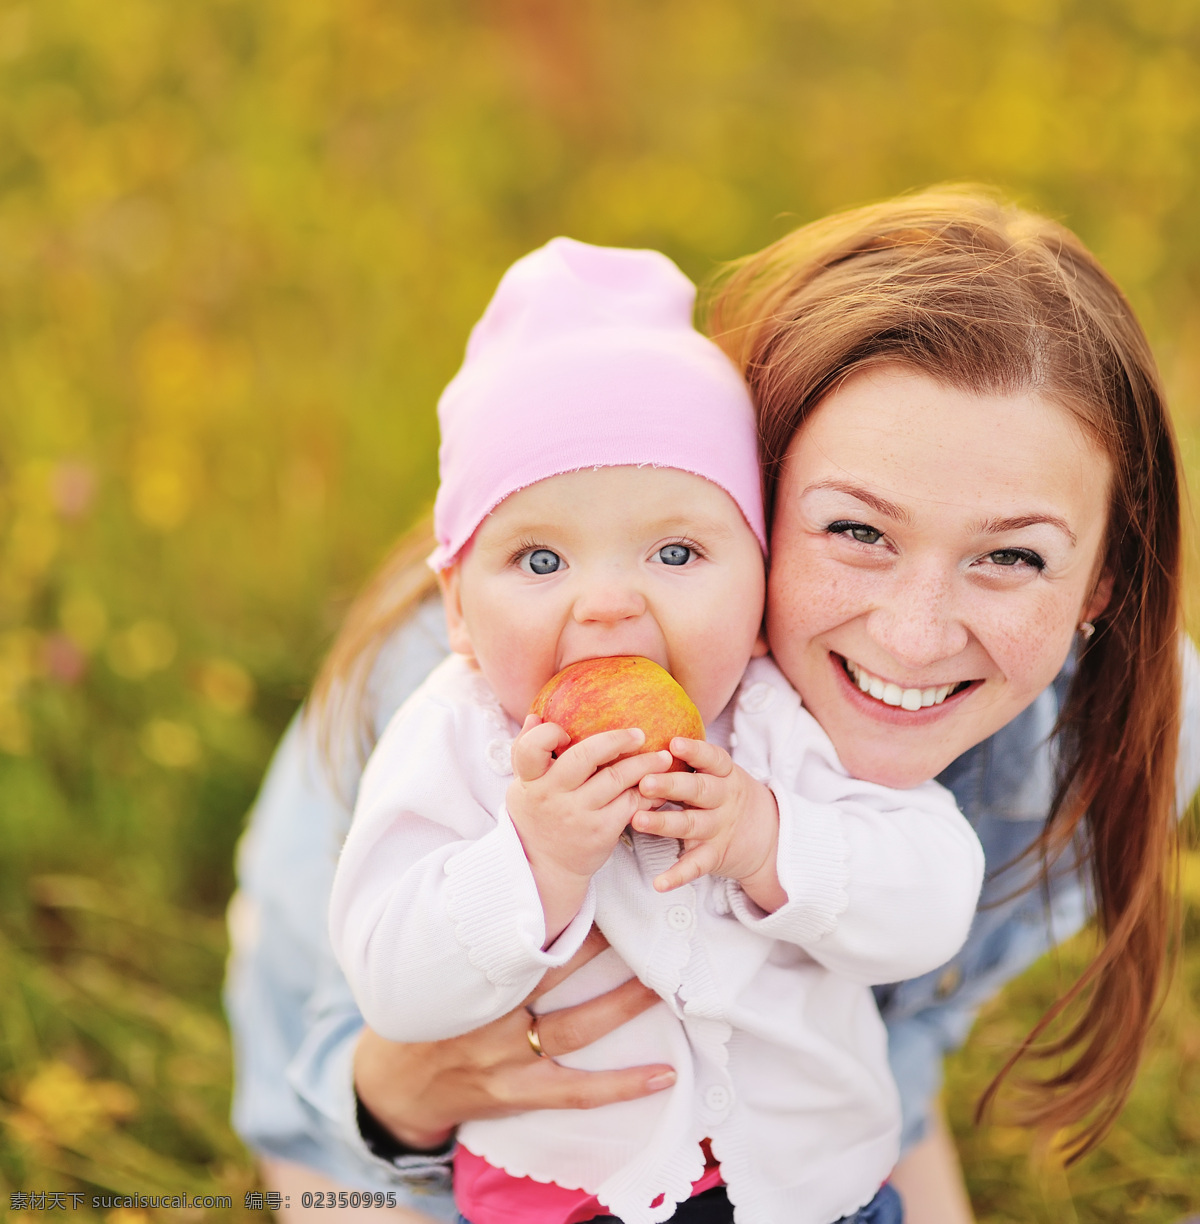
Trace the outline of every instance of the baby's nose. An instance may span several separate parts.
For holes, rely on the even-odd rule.
[[[574,611],[575,620],[580,623],[594,622],[611,623],[638,617],[646,611],[646,602],[644,597],[634,585],[615,581],[592,584],[576,601]]]

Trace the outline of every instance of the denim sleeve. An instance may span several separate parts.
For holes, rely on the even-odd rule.
[[[225,985],[225,1002],[234,1044],[235,1078],[232,1121],[236,1131],[252,1150],[317,1170],[351,1189],[395,1191],[399,1203],[454,1221],[446,1160],[419,1156],[399,1158],[394,1164],[371,1155],[358,1131],[351,1058],[363,1023],[332,955],[327,932],[327,904],[340,843],[347,829],[357,771],[351,766],[340,788],[328,771],[308,727],[299,715],[284,736],[253,808],[237,854],[238,887],[229,909],[231,951]],[[372,686],[375,720],[380,726],[447,652],[440,607],[428,603],[395,637],[380,660]]]
[[[1088,885],[1071,855],[1055,865],[1046,884],[1034,884],[1041,865],[1035,856],[1021,862],[1021,856],[1042,830],[1052,800],[1055,771],[1053,729],[1071,672],[1070,663],[1062,676],[1014,721],[955,761],[938,779],[951,789],[983,845],[987,869],[982,896],[967,942],[953,959],[933,973],[875,991],[888,1028],[890,1061],[900,1090],[903,1115],[902,1147],[909,1148],[925,1135],[933,1102],[940,1088],[944,1055],[964,1044],[981,1005],[1051,948],[1080,930],[1092,912]],[[1181,815],[1200,785],[1200,656],[1191,640],[1181,642],[1184,684],[1177,794]]]

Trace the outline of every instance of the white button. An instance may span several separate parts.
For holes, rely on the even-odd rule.
[[[485,751],[487,762],[494,772],[502,776],[507,776],[513,773],[511,757],[512,753],[512,740],[497,739],[490,742]]]
[[[723,878],[714,878],[713,882],[714,886],[709,895],[711,908],[716,915],[728,915],[733,911],[730,899],[730,891],[734,882]]]
[[[772,702],[775,696],[773,688],[766,683],[760,682],[753,685],[739,697],[739,707],[746,712],[752,714],[764,711]]]
[[[704,1100],[706,1107],[714,1113],[721,1113],[727,1110],[731,1102],[731,1092],[722,1085],[712,1085],[705,1091]]]
[[[692,925],[693,917],[692,910],[685,906],[676,905],[669,908],[666,913],[666,920],[671,929],[681,932],[687,930]]]

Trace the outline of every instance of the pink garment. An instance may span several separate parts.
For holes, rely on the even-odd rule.
[[[744,382],[726,355],[691,324],[696,289],[670,259],[654,251],[598,247],[559,237],[517,261],[506,273],[469,339],[464,364],[439,399],[439,485],[434,514],[438,547],[429,562],[439,571],[452,563],[485,517],[510,494],[554,475],[590,468],[633,465],[676,468],[706,478],[731,496],[766,551],[754,407]]]
[[[454,1193],[458,1211],[474,1224],[582,1224],[608,1212],[595,1196],[583,1190],[573,1190],[527,1178],[514,1177],[495,1167],[460,1145],[454,1154]],[[693,1183],[692,1196],[696,1195],[722,1183],[720,1168],[710,1156],[704,1174]]]

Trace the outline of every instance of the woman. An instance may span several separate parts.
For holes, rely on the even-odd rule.
[[[1080,1147],[1098,1139],[1128,1094],[1160,984],[1170,902],[1166,874],[1177,803],[1197,782],[1174,771],[1180,723],[1178,467],[1153,360],[1126,302],[1074,236],[1049,222],[973,194],[949,192],[910,197],[808,226],[737,267],[711,303],[710,328],[745,373],[759,408],[768,505],[773,524],[768,630],[773,653],[853,770],[893,771],[915,755],[953,791],[984,844],[990,875],[968,946],[942,971],[879,992],[905,1108],[907,1154],[895,1178],[913,1222],[971,1218],[935,1104],[943,1054],[964,1039],[978,1005],[1044,950],[1080,927],[1093,900],[1105,945],[1086,975],[1053,1010],[1082,997],[1083,1018],[1064,1039],[1069,1068],[1029,1104],[1029,1121],[1056,1129],[1081,1123]],[[229,994],[240,1072],[235,1122],[296,1208],[314,1169],[347,1187],[395,1188],[398,1203],[453,1219],[437,1152],[460,1120],[507,1111],[619,1100],[649,1091],[658,1067],[585,1076],[534,1056],[523,1009],[468,1037],[430,1047],[393,1047],[364,1030],[326,945],[323,905],[365,746],[444,650],[438,612],[417,603],[424,581],[399,553],[359,601],[329,659],[306,721],[288,732],[242,848]],[[539,1039],[551,1056],[587,1044],[649,1002],[635,985],[572,1012],[542,1018]],[[922,688],[954,688],[929,712],[889,705],[887,687]],[[1183,731],[1195,745],[1200,717],[1193,653],[1184,653],[1190,677]],[[325,777],[321,756],[337,761],[337,786]],[[1194,770],[1194,746],[1179,761]]]

